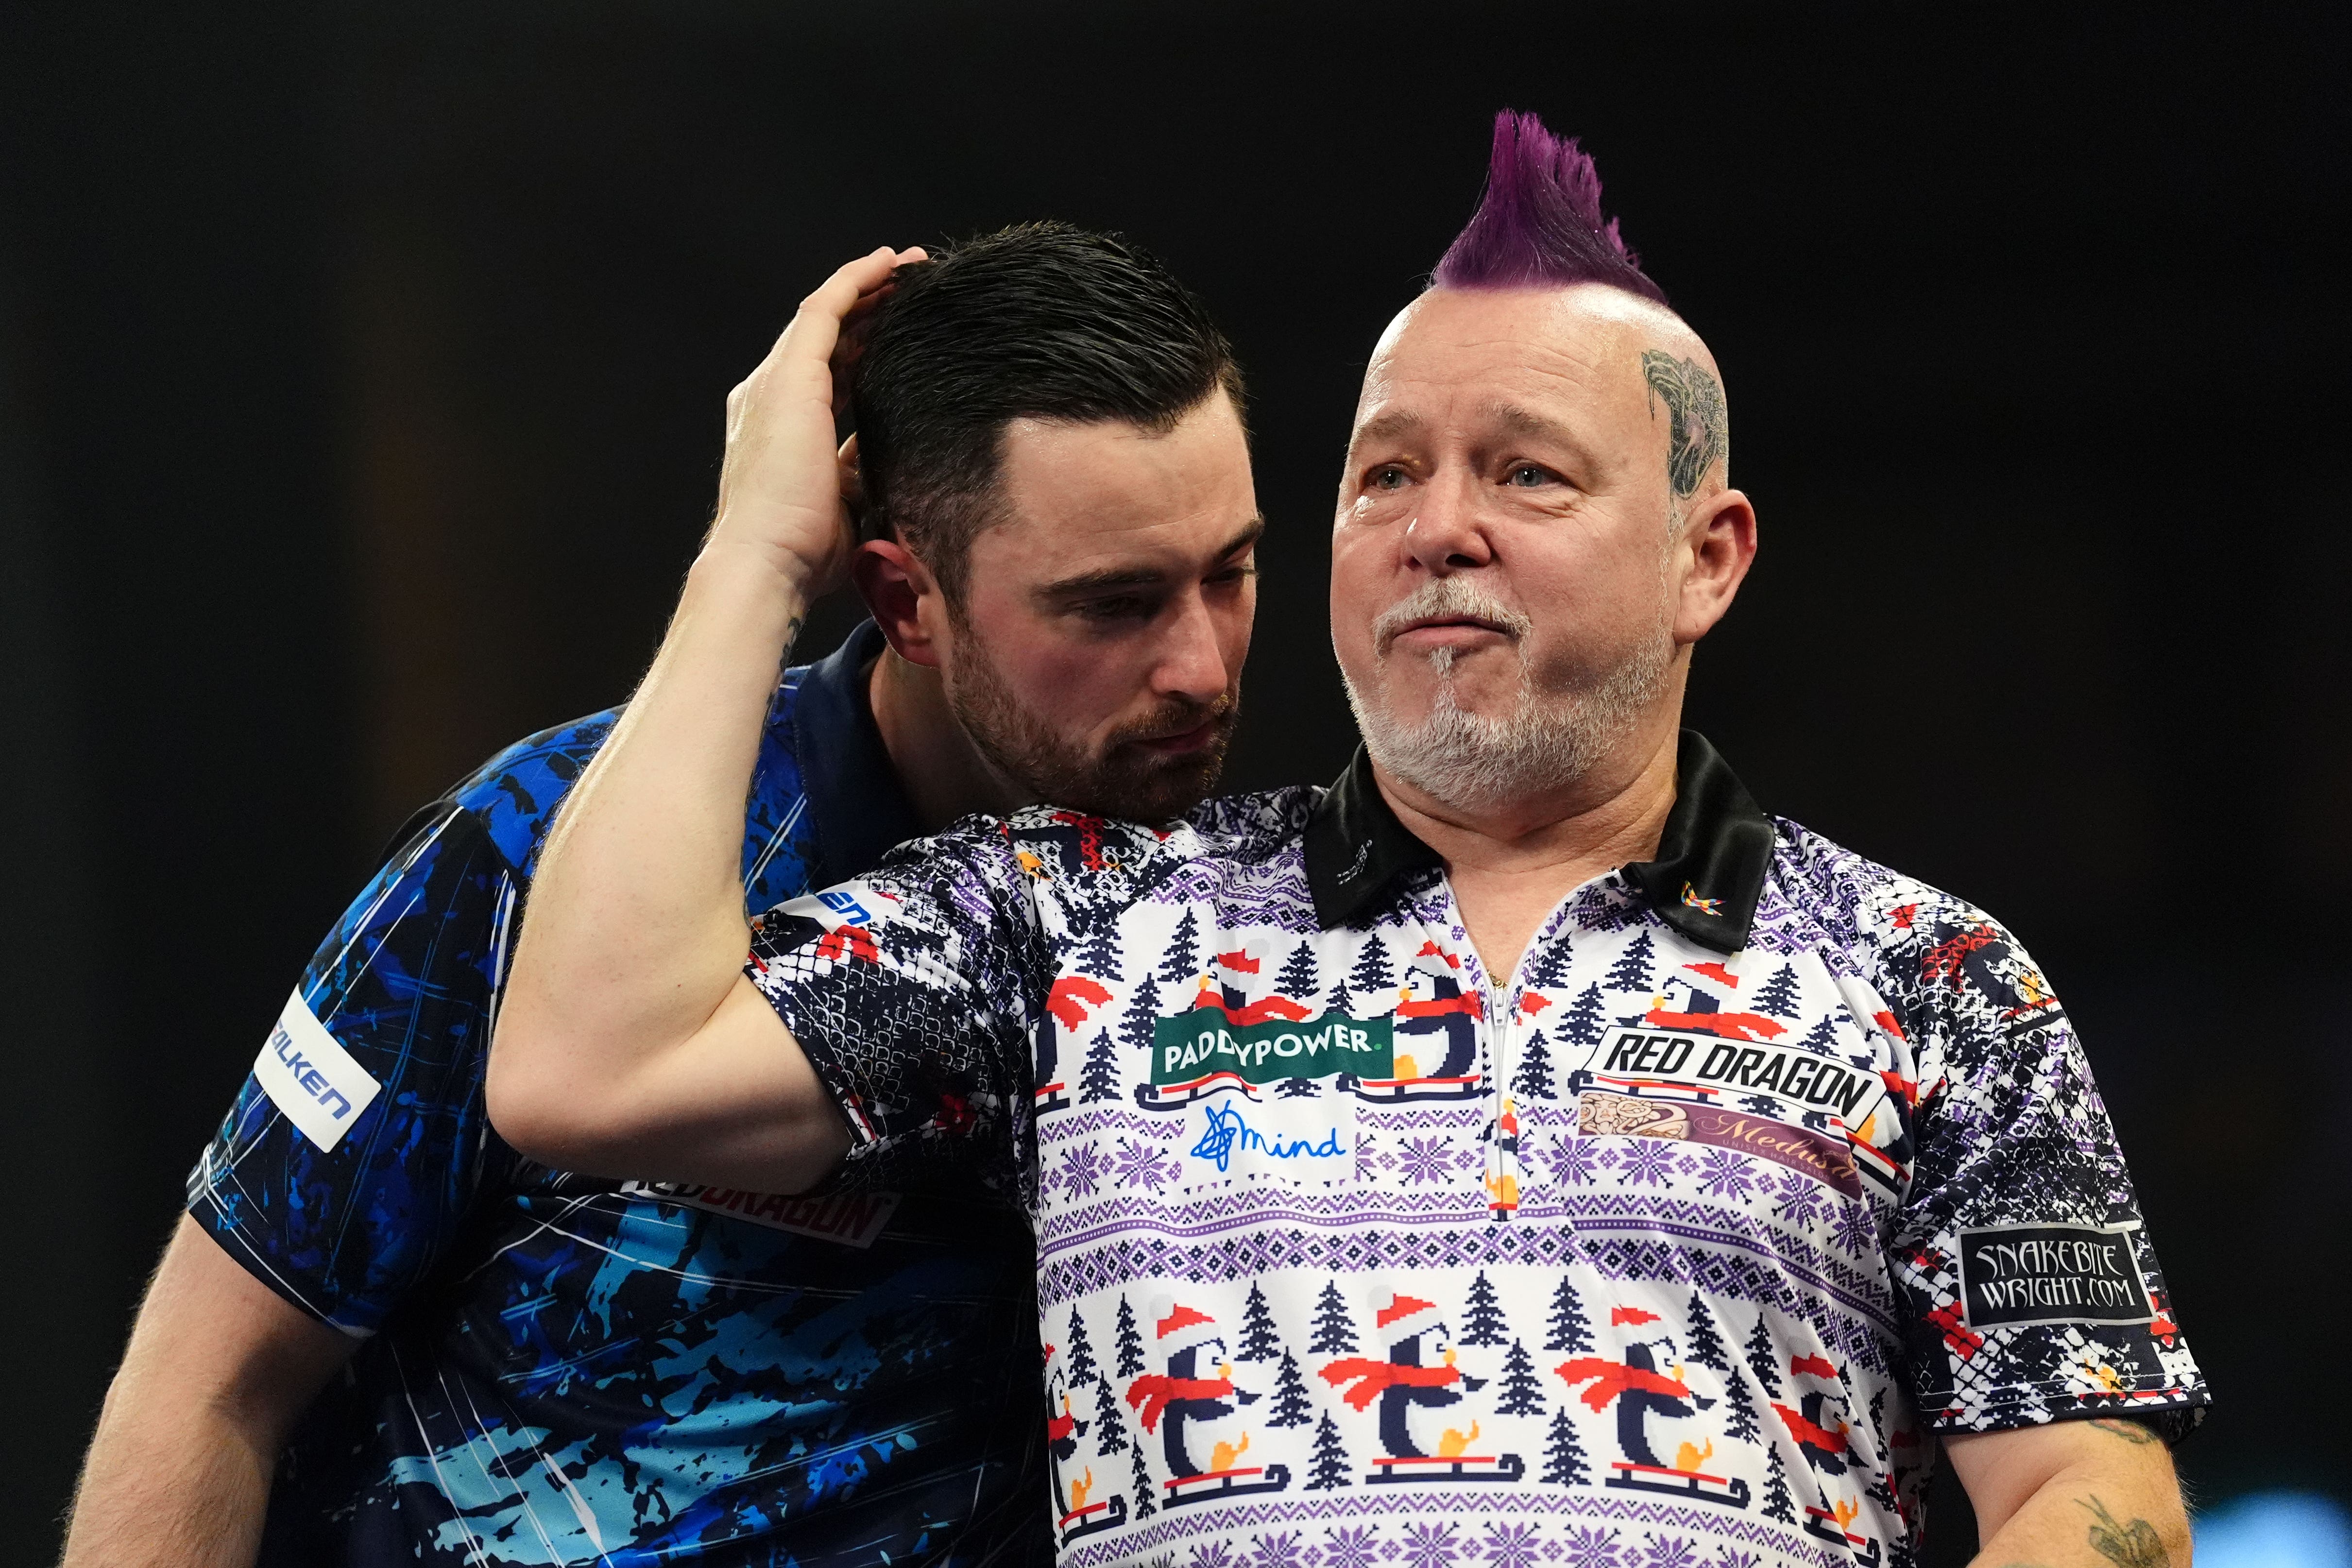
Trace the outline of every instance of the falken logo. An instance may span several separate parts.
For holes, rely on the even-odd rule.
[[[380,1092],[380,1084],[330,1035],[298,990],[292,994],[255,1062],[253,1075],[269,1099],[304,1135],[322,1151],[331,1151]]]

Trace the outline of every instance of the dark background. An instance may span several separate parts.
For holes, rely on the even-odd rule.
[[[2209,1502],[2271,1484],[2346,1490],[2352,1450],[2333,1408],[2343,1355],[2351,739],[2339,721],[2352,569],[2342,510],[2346,100],[2320,10],[1869,7],[1524,4],[565,4],[11,7],[0,40],[0,655],[9,832],[0,979],[9,1063],[12,1258],[0,1294],[9,1397],[0,1560],[41,1563],[144,1271],[173,1219],[179,1186],[309,952],[405,811],[509,738],[621,698],[649,652],[710,505],[723,399],[806,289],[848,255],[1051,215],[1139,237],[1209,297],[1252,374],[1267,568],[1235,784],[1328,776],[1352,744],[1324,625],[1325,531],[1356,381],[1369,347],[1475,201],[1492,110],[1532,108],[1594,150],[1630,238],[1726,367],[1740,481],[1764,519],[1760,565],[1696,666],[1693,711],[1767,806],[1988,905],[2024,936],[2073,1006],[2127,1142],[2184,1322],[2222,1402],[2181,1460]]]

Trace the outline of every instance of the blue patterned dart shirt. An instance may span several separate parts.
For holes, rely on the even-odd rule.
[[[948,1198],[872,1194],[822,1200],[584,1177],[526,1161],[499,1140],[484,1115],[484,1062],[521,898],[554,810],[612,727],[613,711],[543,732],[501,753],[420,816],[316,954],[189,1184],[189,1212],[227,1252],[304,1313],[366,1342],[297,1431],[273,1488],[264,1565],[755,1564],[1015,1563],[1043,1556],[1032,1241],[1018,1215]],[[772,703],[749,802],[743,858],[748,908],[759,910],[860,868],[915,827],[864,698],[862,671],[882,643],[870,623],[828,659],[786,672]]]

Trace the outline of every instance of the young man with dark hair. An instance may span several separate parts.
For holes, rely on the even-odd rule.
[[[765,915],[751,942],[710,884],[717,805],[684,831],[656,802],[739,792],[757,696],[731,673],[771,655],[831,527],[818,408],[771,402],[745,416],[807,429],[808,466],[763,475],[803,504],[760,543],[782,561],[765,604],[693,605],[662,656],[668,689],[632,717],[656,749],[618,744],[544,872],[491,1063],[491,1111],[515,1138],[589,1165],[852,1192],[874,1182],[996,1190],[1036,1225],[1056,1538],[1066,1564],[1570,1563],[1593,1568],[1896,1568],[1917,1560],[1920,1485],[1943,1449],[1974,1501],[1990,1563],[2095,1568],[2186,1562],[2188,1531],[2167,1449],[2208,1398],[2170,1310],[2120,1152],[2065,1014],[2021,946],[1983,911],[1761,812],[1704,738],[1678,727],[1692,648],[1727,613],[1757,548],[1753,507],[1728,481],[1728,414],[1715,361],[1602,219],[1591,161],[1526,117],[1504,116],[1481,212],[1371,355],[1331,536],[1333,640],[1367,745],[1335,786],[1230,799],[1141,825],[1041,807],[901,847],[862,880]],[[1076,1093],[1037,1092],[1042,1063],[1083,1056]]]
[[[556,812],[625,717],[616,710],[511,747],[418,815],[304,974],[189,1189],[189,1206],[151,1289],[91,1449],[66,1556],[74,1567],[575,1563],[656,1561],[710,1564],[1026,1563],[1044,1554],[1031,1240],[1019,1217],[964,1196],[880,1194],[804,1202],[732,1185],[602,1179],[521,1157],[485,1121],[483,1064],[516,920]],[[1248,634],[1255,505],[1232,353],[1194,299],[1150,258],[1118,239],[1036,225],[972,241],[937,258],[877,251],[816,296],[824,330],[863,293],[866,358],[857,396],[871,534],[857,570],[881,616],[814,666],[747,668],[762,720],[742,737],[717,878],[733,919],[853,875],[894,843],[981,807],[1009,811],[1040,794],[992,758],[1047,754],[1075,795],[1148,814],[1189,806],[1213,781]],[[1066,581],[1084,544],[1055,537],[1070,519],[1117,514],[1141,531],[1179,525],[1213,503],[1222,530],[1208,558],[1097,549],[1097,584]],[[693,580],[723,593],[754,588],[773,565],[729,548],[768,504],[731,458],[717,524]],[[1037,517],[1053,581],[972,544],[965,518]],[[975,676],[940,647],[1003,649]],[[731,419],[730,451],[762,434]]]

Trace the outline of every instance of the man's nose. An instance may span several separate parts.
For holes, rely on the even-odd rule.
[[[1203,705],[1213,701],[1226,691],[1229,674],[1214,616],[1201,595],[1186,595],[1165,631],[1163,644],[1152,675],[1155,696],[1177,697]]]
[[[1433,577],[1487,564],[1493,557],[1490,546],[1479,521],[1475,480],[1469,475],[1444,475],[1425,489],[1418,512],[1408,521],[1402,545],[1409,558]]]

